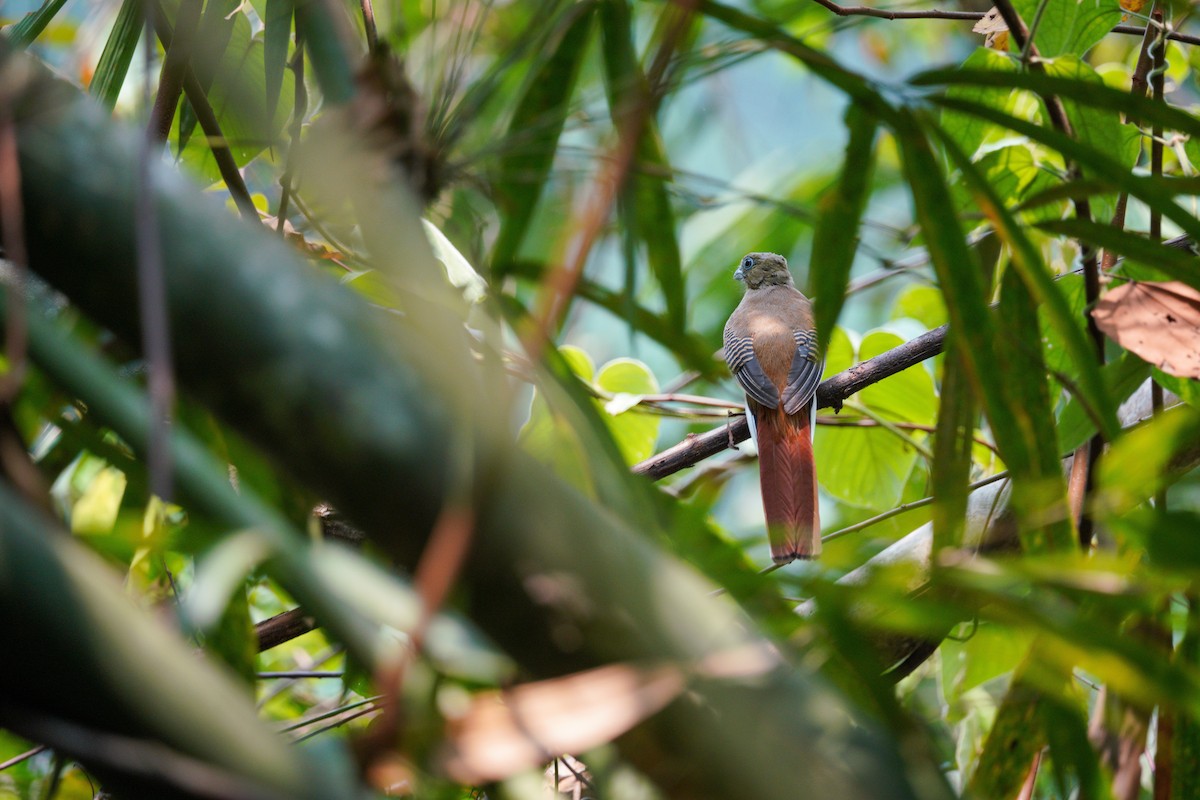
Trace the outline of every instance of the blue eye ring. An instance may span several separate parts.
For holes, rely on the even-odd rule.
[[[754,262],[751,257],[747,257],[743,259],[741,267],[746,268],[750,268],[753,266]]]

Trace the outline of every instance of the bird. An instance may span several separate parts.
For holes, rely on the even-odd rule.
[[[796,288],[785,257],[774,253],[752,252],[742,258],[732,276],[745,284],[745,293],[723,329],[724,354],[727,364],[746,395],[747,418],[759,455],[761,489],[772,559],[777,564],[818,557],[821,548],[817,486],[812,435],[815,418],[814,397],[825,366],[816,334],[811,301]]]

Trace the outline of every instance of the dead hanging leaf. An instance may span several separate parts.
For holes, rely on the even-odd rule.
[[[1092,313],[1098,327],[1114,341],[1168,374],[1191,379],[1200,379],[1200,292],[1181,282],[1142,282],[1132,281],[1109,291],[1100,299]]]
[[[1135,14],[1142,11],[1148,0],[1118,0],[1122,9]],[[1129,19],[1129,14],[1122,14],[1122,21]]]
[[[757,642],[707,655],[687,668],[674,664],[651,666],[615,664],[564,677],[521,685],[507,690],[486,692],[476,695],[463,715],[449,722],[447,740],[438,760],[444,772],[459,783],[472,784],[494,781],[543,764],[562,754],[582,752],[615,739],[667,705],[684,690],[689,675],[724,680],[746,680],[769,673],[782,664],[778,652],[768,643]]]
[[[560,754],[587,750],[616,738],[672,701],[685,687],[684,671],[677,666],[639,667],[627,664],[615,664],[564,677],[522,685],[506,691],[485,692],[475,697],[465,715],[451,723],[449,739],[440,759],[443,770],[454,780],[468,785],[498,780],[539,765]]]
[[[1007,49],[1009,33],[1009,28],[997,8],[993,7],[973,26],[972,32],[985,35],[985,46],[991,49],[1003,51]]]

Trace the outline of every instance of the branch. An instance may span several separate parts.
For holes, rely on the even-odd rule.
[[[824,381],[818,388],[816,395],[817,408],[831,407],[839,411],[844,400],[865,387],[898,373],[942,352],[948,327],[943,325],[889,351],[852,367]],[[749,428],[744,416],[731,417],[727,424],[703,434],[690,434],[680,443],[634,466],[632,472],[658,480],[693,465],[749,438]]]
[[[814,0],[820,5],[840,17],[861,16],[891,20],[914,19],[936,19],[970,21],[977,21],[985,17],[985,12],[955,11],[945,11],[937,9],[916,11],[893,11],[865,6],[841,6],[829,0]],[[1147,29],[1134,25],[1121,24],[1114,27],[1111,32],[1126,35],[1143,36]],[[1167,33],[1167,39],[1200,46],[1200,37],[1181,33],[1175,31],[1171,31]]]

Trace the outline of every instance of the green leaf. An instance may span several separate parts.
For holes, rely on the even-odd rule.
[[[1182,401],[1195,408],[1200,408],[1200,381],[1183,378],[1165,373],[1154,367],[1151,371],[1154,381],[1168,391],[1172,392]]]
[[[1000,90],[1023,89],[1046,95],[1053,95],[1090,107],[1133,116],[1146,123],[1156,123],[1166,129],[1174,130],[1194,136],[1200,136],[1200,120],[1193,115],[1174,106],[1108,86],[1100,82],[1072,77],[1076,73],[1072,70],[1064,74],[988,70],[966,68],[962,69],[940,69],[921,73],[910,79],[910,83],[919,86],[943,85],[985,88]],[[979,104],[975,98],[950,92],[947,96],[973,104]],[[1066,65],[1079,63],[1067,60]]]
[[[1101,378],[1107,388],[1106,392],[1114,403],[1120,404],[1144,382],[1150,371],[1149,365],[1131,352],[1123,352],[1119,358],[1101,368]],[[1070,453],[1090,438],[1096,431],[1095,421],[1077,395],[1068,402],[1059,415],[1058,428],[1058,447],[1060,454]]]
[[[686,298],[676,228],[668,187],[671,170],[653,112],[652,98],[633,45],[632,19],[629,7],[623,0],[606,0],[598,5],[610,115],[620,137],[625,140],[636,135],[635,159],[623,184],[618,208],[625,229],[634,239],[645,242],[651,269],[662,291],[669,323],[682,332],[686,323]],[[670,6],[663,6],[663,15],[674,13]],[[632,281],[626,280],[627,291],[632,291]],[[627,263],[633,254],[627,252]]]
[[[1070,98],[1062,98],[1063,105],[1069,119],[1073,135],[1080,141],[1111,157],[1131,169],[1135,164],[1141,144],[1141,132],[1136,126],[1123,123],[1121,111]],[[1106,88],[1101,77],[1087,64],[1072,57],[1064,57],[1045,63],[1046,74],[1077,81],[1085,94],[1097,87]]]
[[[876,119],[852,104],[846,112],[846,122],[849,133],[841,174],[833,189],[822,198],[810,263],[819,264],[821,268],[812,271],[811,282],[816,301],[814,311],[819,340],[823,346],[834,329],[844,301],[846,288],[858,245],[858,229],[867,200],[874,160],[874,140],[878,124]]]
[[[995,127],[979,117],[944,108],[941,114],[940,123],[946,132],[968,156],[974,157]],[[978,85],[964,82],[951,85],[947,92],[948,96],[969,101],[1004,110],[1009,109],[1013,100],[1013,91],[1003,83],[996,85]],[[975,50],[962,65],[962,71],[974,74],[979,72],[998,73],[1002,76],[1015,73],[1016,67],[1012,59],[1005,54],[989,48],[982,47]],[[935,74],[941,76],[943,72],[921,74],[911,80],[919,85],[918,80],[926,75]]]
[[[277,140],[292,111],[294,75],[286,72],[283,79],[284,90],[270,126],[265,124],[263,109],[266,102],[264,75],[264,44],[260,38],[252,37],[249,20],[241,13],[235,15],[228,45],[216,69],[208,98],[215,112],[223,135],[238,165],[243,166]],[[204,139],[189,138],[180,150],[183,120],[182,111],[176,115],[171,137],[180,153],[180,158],[202,182],[214,183],[220,180],[220,173],[210,147]]]
[[[1200,290],[1200,259],[1186,250],[1170,247],[1142,235],[1101,223],[1073,218],[1040,222],[1038,227],[1044,230],[1089,242],[1095,246],[1150,265],[1173,278]]]
[[[1067,514],[1066,487],[1056,446],[1056,435],[1034,297],[1014,268],[1004,274],[997,317],[1001,334],[1008,346],[998,349],[998,368],[1006,377],[1006,389],[1015,420],[1030,446],[1032,458],[1025,480],[1014,480],[1012,502],[1021,520],[1045,520],[1042,524],[1021,525],[1021,539],[1026,551],[1031,553],[1070,550],[1076,539],[1073,521]]]
[[[866,387],[858,394],[862,404],[889,420],[929,425],[936,416],[937,403],[933,379],[924,364],[918,364]],[[898,335],[885,331],[872,331],[864,337],[858,349],[858,360],[863,361],[876,357],[903,344],[904,340]]]
[[[891,431],[879,426],[848,427],[820,425],[815,434],[815,455],[821,486],[830,495],[848,505],[882,511],[898,504],[919,454],[911,445]],[[927,424],[932,421],[936,407],[933,380],[923,366],[917,365],[866,388],[860,393],[859,401],[873,413],[884,420]],[[826,356],[826,371],[850,366],[856,359],[846,334],[839,328],[834,331]],[[860,346],[856,360],[865,360],[904,343],[899,336],[885,331],[876,331],[867,335]],[[846,409],[839,417],[853,419],[861,417]]]
[[[1120,516],[1152,497],[1157,490],[1169,484],[1173,458],[1200,443],[1200,413],[1185,404],[1165,410],[1148,423],[1127,431],[1109,447],[1098,465],[1097,490],[1092,506],[1100,517]]]
[[[895,299],[890,314],[892,320],[907,318],[916,320],[929,330],[939,327],[947,322],[946,307],[941,293],[934,287],[916,284],[905,288]]]
[[[125,474],[113,467],[105,465],[93,476],[72,508],[71,518],[71,531],[77,534],[102,534],[111,531],[116,520],[126,486]]]
[[[1029,769],[1034,757],[1042,748],[1046,740],[1046,731],[1039,722],[1039,706],[1047,701],[1039,687],[1048,685],[1060,691],[1066,687],[1067,681],[1056,669],[1038,663],[1040,646],[1036,643],[1014,675],[1013,681],[1000,706],[976,768],[963,794],[983,800],[1007,800],[1015,795]]]
[[[106,109],[111,111],[115,106],[141,35],[143,22],[142,11],[145,5],[143,0],[122,0],[121,7],[107,39],[89,86],[89,93]]]
[[[584,2],[570,7],[558,23],[554,40],[545,45],[542,60],[530,73],[505,135],[510,145],[500,162],[493,185],[501,218],[501,227],[492,254],[492,269],[500,274],[506,273],[517,256],[546,183],[568,111],[568,106],[583,60],[592,26],[594,3]]]
[[[294,8],[293,0],[267,0],[264,28],[265,121],[266,127],[270,129],[278,104],[288,52]]]
[[[602,406],[608,415],[608,425],[627,464],[632,465],[654,455],[661,417],[630,406],[639,400],[641,395],[657,393],[658,385],[654,375],[643,362],[628,357],[611,361],[603,366],[595,379],[596,387],[615,396]]]
[[[1043,307],[1071,357],[1079,377],[1080,389],[1106,435],[1112,437],[1117,429],[1115,406],[1106,395],[1094,350],[1072,314],[1072,310],[1042,260],[1040,252],[1031,242],[987,182],[948,137],[941,136],[948,154],[959,169],[984,214],[990,219],[999,237],[1010,247],[1012,254],[1010,266],[1017,271],[1036,302]],[[1037,439],[1028,441],[1029,446],[1037,448]]]
[[[1013,671],[1026,655],[1032,642],[1032,636],[1028,631],[984,622],[977,622],[966,627],[965,639],[948,638],[942,642],[940,647],[943,685],[947,700],[952,702],[973,689],[995,678]]]
[[[207,95],[212,86],[217,71],[233,34],[236,17],[241,16],[239,0],[211,0],[205,4],[191,62],[192,70],[200,87]],[[193,106],[185,94],[179,113],[179,127],[177,152],[181,152],[189,140],[198,122]]]
[[[930,479],[932,494],[935,499],[932,515],[932,526],[935,553],[946,547],[957,547],[961,544],[967,506],[967,484],[969,480],[977,415],[977,400],[973,394],[960,349],[961,340],[951,330],[947,338],[945,364]]]
[[[5,32],[8,40],[16,48],[25,48],[41,33],[65,4],[67,0],[44,0],[43,4],[35,11],[29,13]]]
[[[1175,204],[1163,190],[1160,182],[1133,175],[1128,166],[1086,144],[1077,141],[1058,132],[979,104],[946,97],[933,97],[931,101],[941,106],[972,114],[1000,125],[1060,152],[1064,157],[1074,161],[1110,183],[1115,190],[1123,191],[1140,199],[1194,237],[1200,240],[1200,222],[1186,210]]]
[[[1117,0],[1021,0],[1014,0],[1014,7],[1027,26],[1032,27],[1036,19],[1037,25],[1034,34],[1034,41],[1042,58],[1049,59],[1064,55],[1082,56],[1121,22],[1122,12]]]

